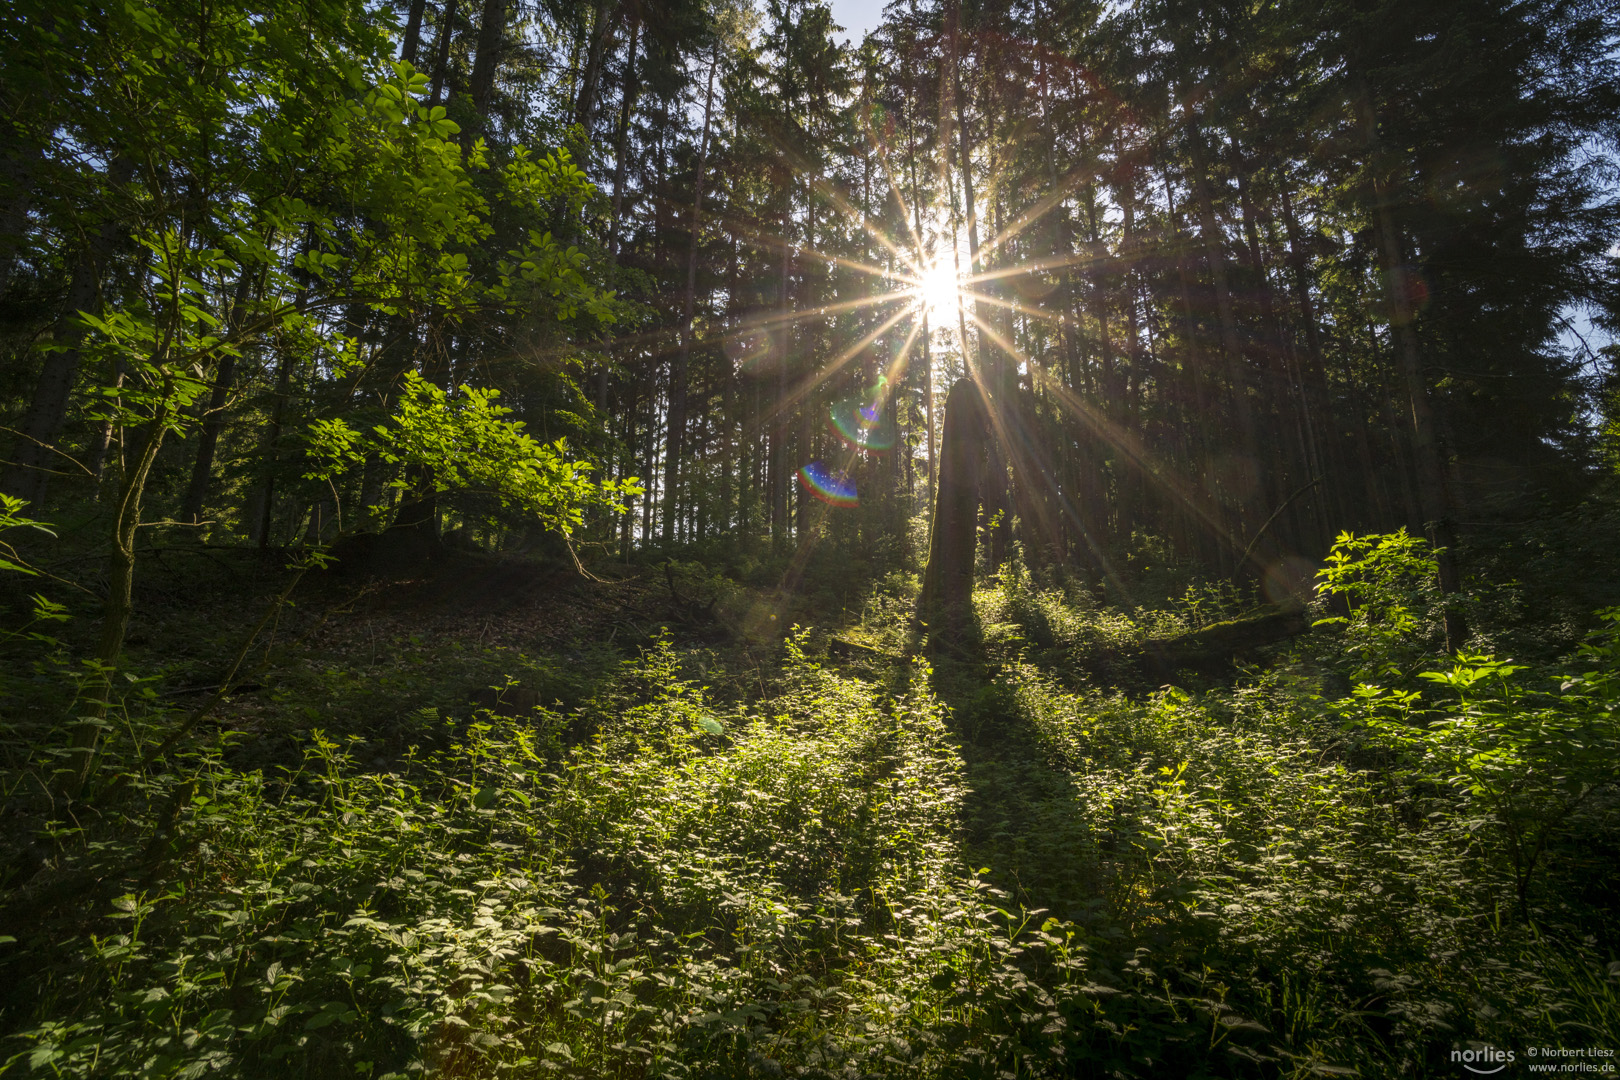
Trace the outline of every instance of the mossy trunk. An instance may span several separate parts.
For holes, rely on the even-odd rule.
[[[985,406],[981,392],[971,379],[960,379],[947,396],[934,518],[919,613],[924,622],[933,622],[966,613],[970,608],[973,586],[977,518],[988,436]]]

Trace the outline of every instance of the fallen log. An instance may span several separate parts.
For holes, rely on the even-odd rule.
[[[1160,684],[1171,681],[1182,671],[1217,677],[1231,672],[1238,663],[1258,659],[1258,651],[1309,631],[1311,622],[1306,610],[1296,606],[1281,608],[1273,607],[1176,635],[1155,638],[1098,651],[1082,659],[1082,666],[1111,682],[1144,681]]]

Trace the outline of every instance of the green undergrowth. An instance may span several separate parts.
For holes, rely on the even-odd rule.
[[[1085,647],[1212,625],[1243,613],[1248,597],[1206,588],[1151,617],[1117,611],[1010,569],[978,594],[975,648],[924,662],[910,619],[913,576],[883,578],[845,624],[794,633],[771,658],[665,638],[551,706],[476,710],[448,688],[508,656],[448,652],[367,684],[377,658],[360,646],[277,676],[263,711],[290,760],[252,750],[269,736],[257,722],[217,726],[159,771],[131,764],[170,715],[160,695],[129,706],[92,791],[69,807],[47,793],[53,746],[13,751],[4,780],[10,826],[0,939],[0,1071],[20,1076],[1068,1077],[1457,1076],[1460,1049],[1616,1045],[1620,1036],[1620,941],[1613,930],[1620,815],[1611,764],[1620,748],[1620,615],[1610,615],[1580,651],[1531,665],[1476,651],[1437,656],[1425,550],[1402,536],[1342,542],[1312,634],[1237,677],[1126,693],[1072,666]],[[583,659],[534,656],[515,677],[564,679]]]

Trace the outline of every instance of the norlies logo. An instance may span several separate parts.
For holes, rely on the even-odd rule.
[[[1510,1050],[1504,1051],[1488,1046],[1479,1049],[1453,1050],[1450,1057],[1453,1062],[1462,1064],[1465,1069],[1480,1075],[1491,1075],[1502,1071],[1515,1060],[1515,1053]]]

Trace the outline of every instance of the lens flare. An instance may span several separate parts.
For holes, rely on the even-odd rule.
[[[857,506],[859,501],[855,485],[845,472],[832,470],[819,461],[803,466],[798,472],[799,482],[812,496],[834,507],[846,508]]]
[[[770,367],[775,359],[775,346],[771,336],[766,330],[758,328],[743,328],[728,335],[723,342],[724,352],[740,371],[751,373]]]
[[[882,453],[892,448],[898,440],[896,425],[884,416],[887,378],[881,375],[877,384],[860,399],[850,399],[834,404],[829,411],[829,426],[834,433],[853,449],[877,453]]]

